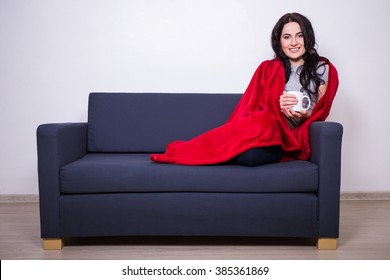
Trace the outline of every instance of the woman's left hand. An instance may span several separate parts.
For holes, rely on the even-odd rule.
[[[283,112],[288,118],[293,119],[298,121],[302,121],[308,118],[311,114],[309,111],[305,110],[302,109],[302,110],[298,112],[293,110],[292,108],[286,108],[282,110]]]

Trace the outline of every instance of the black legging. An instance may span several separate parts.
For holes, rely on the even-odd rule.
[[[283,152],[280,146],[271,146],[269,147],[265,147],[253,148],[246,151],[229,161],[230,164],[249,166],[253,167],[267,164],[279,162],[283,156]]]

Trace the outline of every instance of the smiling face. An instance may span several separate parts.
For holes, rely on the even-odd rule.
[[[280,39],[280,43],[283,53],[289,58],[291,65],[300,65],[304,63],[303,56],[306,51],[304,44],[304,37],[300,25],[296,22],[289,22],[284,25],[281,35]]]

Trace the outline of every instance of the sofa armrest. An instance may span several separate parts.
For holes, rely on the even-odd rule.
[[[37,129],[38,172],[40,206],[41,228],[41,236],[47,238],[61,236],[60,225],[60,167],[81,157],[87,153],[87,123],[62,123],[60,124],[46,124],[40,125]]]
[[[338,237],[339,233],[340,190],[341,164],[341,153],[343,129],[342,125],[336,122],[314,122],[310,128],[311,156],[310,161],[318,165],[319,169],[319,184],[318,188],[319,208],[319,237]]]

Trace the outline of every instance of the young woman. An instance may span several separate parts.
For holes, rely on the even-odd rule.
[[[309,117],[316,103],[326,91],[328,74],[327,60],[319,56],[315,48],[315,38],[312,26],[309,20],[305,17],[297,13],[285,14],[278,22],[273,29],[271,41],[273,49],[277,58],[281,60],[284,66],[286,83],[285,90],[280,98],[280,103],[282,111],[286,116],[293,129],[308,117]],[[311,100],[311,105],[309,109],[296,112],[291,109],[297,102],[295,96],[287,93],[287,91],[300,91]]]
[[[256,166],[278,162],[282,160],[299,159],[305,160],[310,157],[309,128],[312,122],[325,120],[328,115],[338,87],[338,77],[336,69],[328,60],[319,56],[315,48],[315,37],[311,22],[304,16],[297,13],[289,13],[280,18],[273,29],[271,37],[272,46],[276,58],[262,62],[254,74],[244,94],[227,122],[223,125],[207,132],[189,141],[176,141],[169,144],[164,154],[151,154],[152,161],[159,162],[192,165],[200,165],[225,163],[251,166]],[[287,91],[299,91],[310,99],[310,108],[296,112],[292,108],[297,102],[296,97]]]
[[[286,117],[291,128],[293,129],[309,117],[316,103],[326,91],[328,75],[328,69],[326,59],[319,56],[315,48],[315,35],[310,21],[303,15],[296,13],[290,13],[281,17],[273,29],[271,37],[271,43],[275,54],[275,58],[279,60],[283,63],[286,83],[285,90],[280,97],[280,104],[281,110]],[[246,151],[233,159],[230,163],[251,166],[256,166],[280,161],[284,155],[281,146],[272,146],[266,147],[253,148]],[[287,93],[289,91],[298,91],[303,92],[303,95],[309,97],[311,101],[309,109],[296,112],[292,108],[298,101],[295,95]]]

